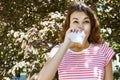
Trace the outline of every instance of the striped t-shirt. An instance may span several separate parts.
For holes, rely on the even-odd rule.
[[[104,68],[109,62],[112,58],[115,53],[112,49],[105,44],[90,44],[90,46],[86,49],[85,49],[80,52],[73,52],[72,50],[68,49],[63,58],[59,66],[58,71],[59,76],[59,80],[105,80],[103,79],[104,77]],[[61,47],[57,45],[57,46],[54,47],[48,55],[48,57],[53,57],[58,49]]]

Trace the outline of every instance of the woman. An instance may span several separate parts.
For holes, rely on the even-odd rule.
[[[101,40],[100,33],[100,29],[99,24],[95,16],[90,8],[84,4],[82,3],[76,2],[68,9],[68,13],[66,19],[65,24],[63,28],[63,33],[62,37],[63,39],[63,43],[60,45],[55,46],[48,55],[48,59],[46,63],[42,69],[39,74],[38,80],[52,80],[57,70],[58,70],[59,78],[59,80],[111,80],[113,79],[112,74],[112,64],[111,60],[114,54],[115,54],[113,50],[104,43]],[[84,35],[83,42],[76,42],[71,39],[75,39],[75,35],[76,34],[79,35],[76,33],[82,34],[83,31]],[[74,35],[70,36],[70,34],[74,34]],[[74,38],[72,38],[70,37],[74,37]]]

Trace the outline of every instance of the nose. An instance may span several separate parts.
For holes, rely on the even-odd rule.
[[[79,29],[83,30],[83,24],[81,23],[79,23],[78,28],[81,28]]]

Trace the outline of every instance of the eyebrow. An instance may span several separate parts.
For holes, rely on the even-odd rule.
[[[84,20],[87,19],[89,19],[89,17],[85,17]],[[72,18],[73,21],[74,19],[77,20],[79,19],[77,18]]]
[[[74,19],[78,20],[78,18],[72,18],[72,21]]]
[[[89,17],[85,17],[84,19],[89,19]]]

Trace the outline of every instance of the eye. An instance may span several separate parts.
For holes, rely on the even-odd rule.
[[[73,23],[80,23],[77,21],[73,21]]]
[[[91,22],[87,20],[82,23],[89,23]]]

